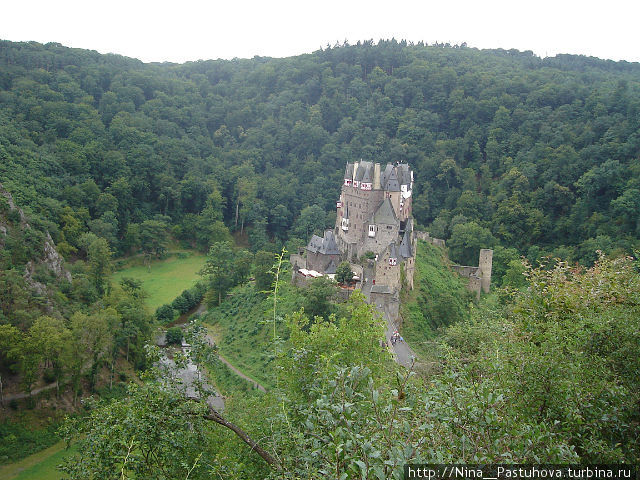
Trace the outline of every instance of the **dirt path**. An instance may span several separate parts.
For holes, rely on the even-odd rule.
[[[247,381],[251,383],[258,389],[263,392],[266,392],[266,388],[255,380],[249,377],[233,365],[225,358],[221,355],[218,350],[218,356],[221,361],[226,365],[237,375]],[[207,333],[206,337],[210,344],[214,344],[216,342],[211,335]]]
[[[17,400],[27,398],[30,396],[28,393],[18,393],[16,394],[3,395],[3,399],[5,402],[13,400]],[[40,393],[40,392],[52,389],[56,387],[56,382],[31,390],[31,396],[34,396]]]

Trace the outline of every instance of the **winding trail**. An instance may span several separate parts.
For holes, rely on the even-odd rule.
[[[37,388],[33,389],[30,394],[26,393],[7,394],[3,395],[3,401],[7,401],[16,400],[27,398],[30,396],[34,396],[40,393],[40,392],[52,389],[56,387],[56,382]]]
[[[218,357],[225,365],[237,375],[255,386],[259,390],[263,392],[267,391],[265,387],[255,380],[251,378],[245,374],[228,361],[225,357],[221,355],[219,351],[217,353]],[[215,341],[211,335],[207,333],[206,337],[210,345],[215,344]]]

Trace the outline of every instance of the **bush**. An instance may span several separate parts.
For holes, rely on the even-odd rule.
[[[166,304],[159,307],[156,311],[155,315],[158,321],[165,323],[169,323],[175,319],[178,313],[173,309],[171,305]]]
[[[181,345],[183,337],[183,332],[181,328],[177,326],[168,329],[166,333],[166,340],[168,344]]]

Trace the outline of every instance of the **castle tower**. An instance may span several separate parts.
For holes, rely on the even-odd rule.
[[[381,188],[381,168],[379,163],[375,163],[374,166],[373,190],[380,190]]]
[[[489,249],[481,249],[479,256],[479,266],[481,273],[481,285],[483,292],[488,293],[490,289],[492,269],[492,262],[493,250]]]

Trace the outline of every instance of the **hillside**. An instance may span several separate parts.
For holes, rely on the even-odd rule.
[[[413,216],[436,237],[461,238],[465,248],[499,245],[517,250],[501,261],[505,264],[523,254],[534,260],[547,253],[589,265],[596,259],[594,251],[627,252],[638,246],[640,193],[639,153],[640,65],[567,55],[541,59],[527,52],[417,45],[388,41],[330,48],[294,58],[194,62],[183,64],[144,64],[136,60],[49,44],[4,42],[0,43],[0,180],[22,205],[43,221],[66,257],[78,250],[80,233],[90,231],[104,238],[117,253],[144,247],[143,222],[157,222],[187,243],[206,251],[211,241],[227,238],[227,229],[247,231],[253,251],[288,242],[291,252],[315,230],[330,225],[343,167],[348,160],[408,161],[417,174]]]

